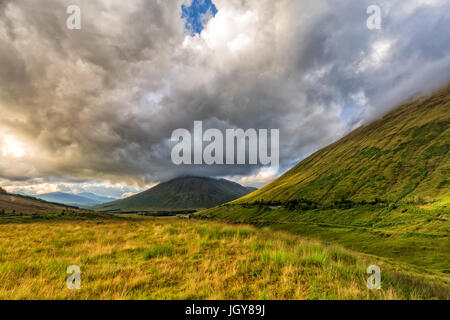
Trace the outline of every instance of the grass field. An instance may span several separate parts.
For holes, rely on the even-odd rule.
[[[169,219],[126,220],[106,220],[100,223],[95,221],[54,221],[23,224],[0,224],[0,299],[437,299],[450,299],[450,276],[396,263],[389,260],[352,252],[337,246],[330,246],[286,233],[246,226],[234,226],[208,221]],[[366,286],[366,267],[376,264],[382,269],[381,290],[369,290]],[[66,289],[66,268],[71,265],[78,265],[81,269],[81,290]]]
[[[389,206],[369,205],[343,209],[290,210],[284,207],[271,208],[266,206],[225,205],[220,207],[207,210],[199,213],[201,217],[212,219],[218,219],[226,222],[252,224],[259,226],[269,226],[273,229],[288,231],[295,234],[343,245],[349,249],[388,258],[429,269],[433,269],[442,273],[450,274],[450,224],[449,220],[450,208],[440,206],[423,208],[412,205],[404,205],[393,208]]]

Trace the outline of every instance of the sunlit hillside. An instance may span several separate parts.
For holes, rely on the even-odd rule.
[[[237,201],[237,203],[259,201],[306,199],[321,203],[331,203],[335,201],[369,202],[378,199],[393,202],[432,202],[450,198],[450,86],[432,95],[403,105],[387,114],[382,118],[359,128],[335,143],[319,151],[300,163],[281,177],[263,188]]]

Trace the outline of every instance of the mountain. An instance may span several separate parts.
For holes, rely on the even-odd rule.
[[[60,192],[53,192],[55,193],[50,193],[38,195],[37,198],[50,202],[59,203],[63,204],[83,207],[84,206],[92,206],[97,204],[94,200],[77,195],[73,194],[66,193]]]
[[[0,193],[0,210],[13,211],[19,213],[39,213],[51,211],[72,210],[76,208],[60,204],[48,202],[44,200],[22,195],[5,193]]]
[[[82,193],[76,194],[79,196],[90,199],[96,202],[99,204],[105,203],[113,201],[118,200],[117,198],[100,196],[96,194],[87,192]]]
[[[38,198],[46,201],[74,206],[83,207],[88,207],[115,200],[115,199],[111,198],[103,197],[96,195],[92,193],[86,193],[74,194],[58,192],[49,193],[36,196]]]
[[[282,176],[266,186],[233,202],[197,213],[197,217],[269,227],[323,240],[327,242],[341,244],[351,249],[424,267],[438,270],[446,274],[450,273],[450,247],[449,243],[450,217],[450,86],[431,95],[402,105],[381,118],[359,128],[338,141],[308,157]]]
[[[3,189],[0,188],[0,225],[12,223],[25,223],[43,221],[64,221],[87,220],[117,220],[121,218],[105,213],[99,213],[88,210],[80,209],[76,207],[56,203],[48,202],[44,200],[25,195],[5,193]]]
[[[236,183],[223,179],[217,179],[198,177],[182,177],[158,185],[148,190],[141,193],[122,200],[118,200],[113,202],[94,207],[95,210],[112,212],[121,211],[140,211],[165,210],[179,210],[208,208],[234,200],[251,192],[251,190]]]
[[[237,201],[242,202],[306,199],[322,203],[345,200],[356,202],[365,201],[369,202],[377,199],[395,202],[434,202],[450,196],[450,179],[450,85],[448,87],[428,97],[405,104],[379,119],[357,129],[340,140],[317,152],[297,165],[278,179],[255,192]]]

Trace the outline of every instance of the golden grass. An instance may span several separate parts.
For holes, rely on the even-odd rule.
[[[285,233],[245,226],[233,226],[212,222],[163,219],[142,221],[105,221],[105,225],[87,221],[0,225],[0,299],[424,299],[449,297],[449,281],[433,275],[423,275],[368,256],[357,254],[336,246],[328,246]],[[382,290],[367,290],[365,269],[372,264],[378,264],[382,269]],[[81,266],[81,290],[70,290],[66,288],[66,268],[71,265]]]

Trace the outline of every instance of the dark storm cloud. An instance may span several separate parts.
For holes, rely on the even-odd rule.
[[[178,128],[192,129],[194,120],[204,120],[206,127],[227,128],[280,128],[280,169],[287,168],[306,155],[335,140],[356,126],[377,116],[416,94],[423,94],[450,81],[450,41],[447,33],[450,28],[450,4],[446,1],[378,1],[384,16],[382,30],[368,30],[366,25],[368,1],[316,1],[220,0],[214,1],[219,11],[200,36],[190,37],[180,16],[182,1],[46,1],[0,1],[0,128],[3,134],[22,142],[26,153],[14,157],[8,142],[0,140],[0,177],[11,179],[63,179],[73,181],[107,181],[141,185],[185,174],[220,176],[254,175],[259,168],[251,166],[174,166],[170,159],[172,131]],[[65,27],[68,4],[79,4],[82,10],[82,30],[69,30]],[[345,108],[352,110],[351,120],[342,115]]]

